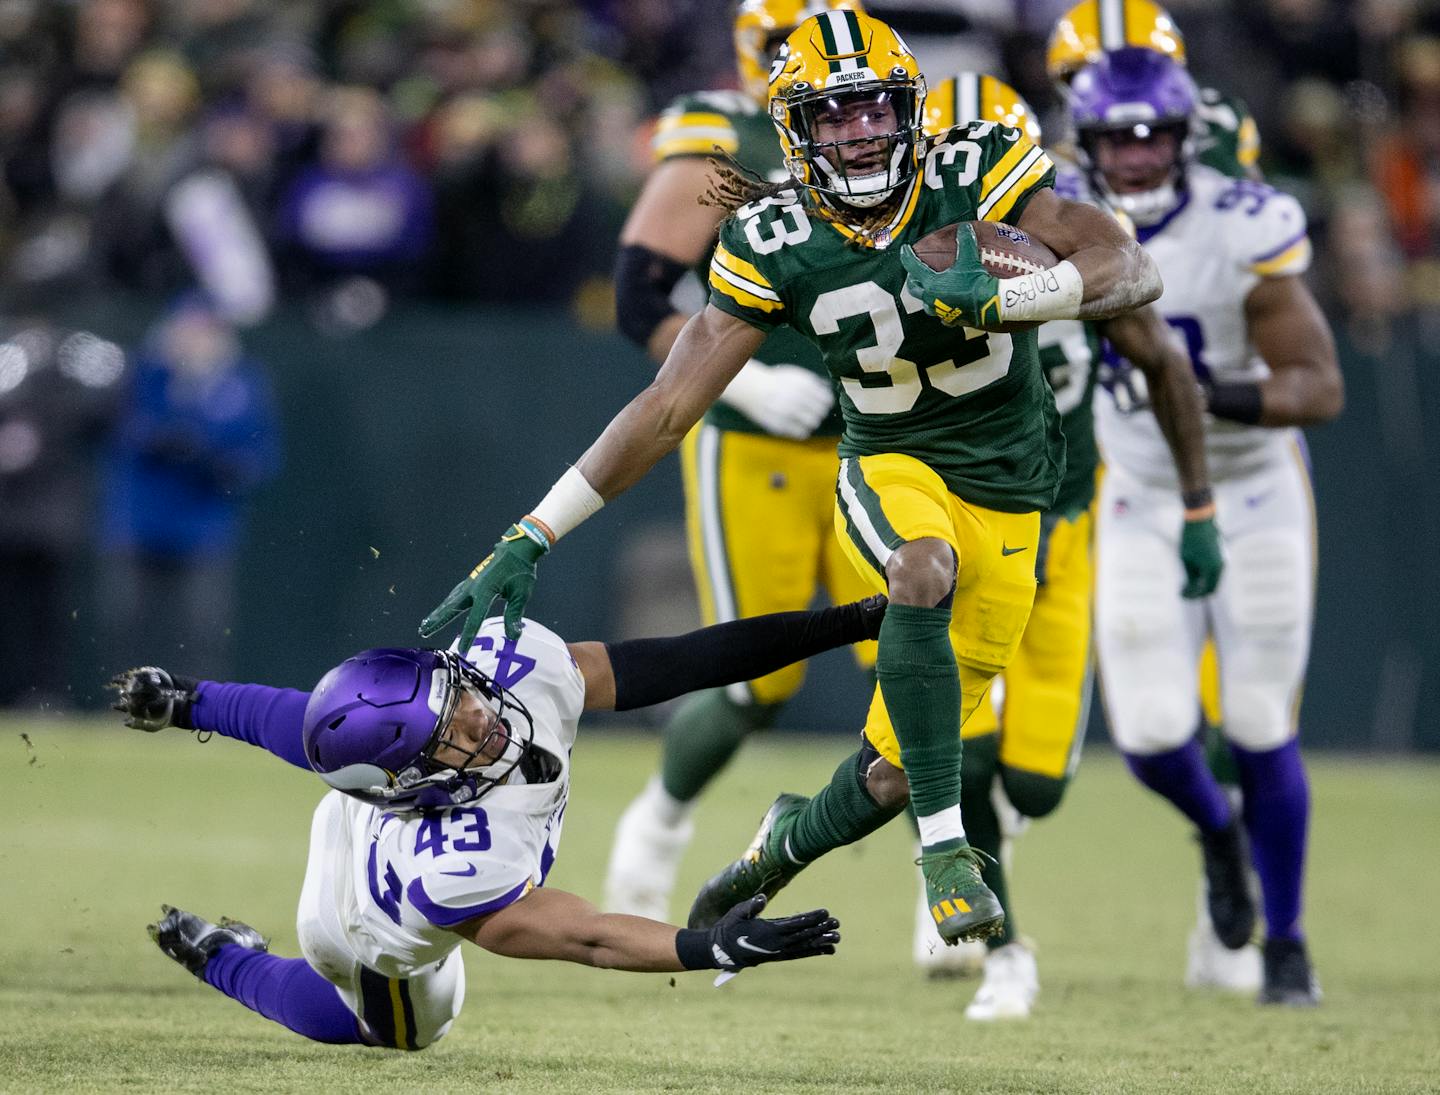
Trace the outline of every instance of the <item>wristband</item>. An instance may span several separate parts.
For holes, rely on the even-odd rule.
[[[999,313],[1002,322],[1039,321],[1076,318],[1083,298],[1083,277],[1073,263],[1066,260],[1049,269],[1016,277],[998,279]]]
[[[528,514],[516,522],[516,527],[548,553],[556,538],[549,526],[532,514]]]
[[[1213,493],[1209,487],[1181,492],[1182,504],[1184,508],[1184,520],[1189,521],[1203,520],[1215,517],[1216,509],[1213,497]]]
[[[1205,389],[1208,412],[1215,417],[1248,425],[1259,425],[1263,408],[1262,394],[1257,381],[1240,381],[1214,384]]]
[[[572,465],[528,516],[548,538],[542,545],[548,550],[559,539],[602,508],[606,501],[590,484],[579,470]]]
[[[712,951],[709,930],[687,929],[678,929],[675,940],[675,947],[678,960],[686,970],[713,969],[723,968],[715,958]]]

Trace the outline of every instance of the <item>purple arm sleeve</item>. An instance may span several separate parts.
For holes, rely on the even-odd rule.
[[[311,693],[290,689],[279,689],[261,685],[202,681],[197,686],[197,698],[190,717],[198,731],[210,731],[263,748],[291,764],[308,771],[312,771],[303,749],[303,715]]]

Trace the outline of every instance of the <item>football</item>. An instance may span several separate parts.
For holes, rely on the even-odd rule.
[[[1020,229],[1004,223],[980,220],[972,220],[944,226],[924,236],[912,246],[916,256],[929,268],[938,272],[948,269],[955,262],[957,251],[957,233],[962,230],[970,232],[978,243],[981,261],[987,271],[997,278],[1007,278],[1040,271],[1054,266],[1060,260],[1049,248]],[[1007,323],[998,329],[1006,332],[1030,329],[1039,325],[1033,322]]]

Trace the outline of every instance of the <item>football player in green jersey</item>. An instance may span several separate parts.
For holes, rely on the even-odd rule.
[[[689,547],[704,621],[714,623],[776,611],[804,609],[822,586],[833,603],[845,603],[866,595],[861,579],[841,553],[831,521],[841,419],[831,381],[818,349],[790,329],[780,327],[742,368],[681,446]],[[807,17],[823,10],[861,7],[855,0],[743,0],[735,15],[735,44],[742,89],[683,95],[660,115],[653,142],[656,163],[621,233],[616,272],[616,307],[620,329],[662,363],[688,317],[671,302],[672,289],[688,268],[698,270],[702,283],[726,209],[704,198],[717,182],[711,167],[718,152],[771,181],[786,177],[781,148],[766,109],[768,66],[787,36]],[[768,727],[804,680],[804,662],[753,681],[695,694],[683,702],[665,727],[660,770],[623,813],[616,831],[605,882],[606,910],[664,919],[680,861],[693,833],[692,813],[701,791],[726,765],[748,733]],[[875,643],[854,646],[855,658],[867,672],[874,662]]]
[[[1047,74],[1064,90],[1076,72],[1108,50],[1130,46],[1155,50],[1185,65],[1186,54],[1183,36],[1169,14],[1152,0],[1084,0],[1063,14],[1053,29],[1046,49]],[[1212,88],[1201,88],[1197,116],[1202,132],[1197,135],[1197,161],[1234,178],[1259,178],[1260,137],[1256,123],[1243,102]]]
[[[964,1014],[975,1021],[1027,1018],[1040,989],[1035,957],[1018,933],[1015,910],[1006,881],[1010,856],[1003,854],[1002,827],[1014,832],[1025,819],[1046,816],[1057,808],[1079,759],[1091,693],[1092,507],[1099,461],[1092,407],[1104,333],[1145,374],[1149,390],[1160,394],[1162,426],[1185,494],[1198,505],[1188,525],[1189,539],[1213,548],[1214,522],[1208,514],[1209,486],[1203,442],[1204,421],[1192,394],[1196,382],[1185,350],[1153,305],[1097,325],[1064,319],[1042,325],[1038,333],[1040,360],[1056,400],[1067,447],[1067,468],[1056,498],[1044,515],[1034,566],[1038,592],[1017,654],[961,729],[965,755],[961,783],[970,842],[993,858],[983,875],[1006,909],[1005,932],[985,941],[984,981]],[[938,135],[964,120],[977,119],[1020,128],[1037,144],[1042,136],[1032,111],[1015,89],[988,75],[965,72],[932,88],[927,97],[925,132]],[[1075,173],[1061,163],[1056,190],[1080,201],[1088,198]],[[1192,598],[1212,593],[1221,570],[1208,566],[1184,592]],[[946,952],[931,944],[932,955],[916,957],[923,967],[944,973]],[[935,936],[927,916],[917,924],[917,942],[923,927]]]
[[[1064,443],[1053,398],[1041,372],[1034,330],[1001,331],[1006,324],[1119,315],[1157,298],[1162,288],[1153,263],[1110,215],[1055,196],[1049,159],[1018,130],[977,122],[928,141],[921,132],[926,85],[913,56],[889,26],[860,13],[833,10],[805,21],[787,40],[770,71],[770,110],[786,150],[792,185],[747,187],[755,196],[724,223],[710,271],[710,303],[686,324],[654,382],[622,410],[579,461],[420,625],[428,637],[462,615],[461,649],[473,638],[495,596],[504,597],[507,628],[517,631],[541,555],[675,448],[777,325],[787,323],[816,344],[841,388],[842,432],[835,521],[849,559],[892,604],[879,638],[876,688],[861,745],[813,800],[785,794],[771,807],[750,856],[705,893],[745,890],[773,894],[818,854],[865,836],[913,801],[932,913],[944,942],[985,937],[1003,928],[1004,910],[980,877],[983,861],[966,840],[960,806],[960,725],[1019,644],[1034,594],[1040,512],[1052,504],[1064,467]],[[952,268],[937,274],[920,265],[907,245],[945,225],[975,218],[1015,222],[1062,258],[1043,273],[999,280],[987,272],[966,232]],[[710,919],[703,899],[692,910],[692,922]]]

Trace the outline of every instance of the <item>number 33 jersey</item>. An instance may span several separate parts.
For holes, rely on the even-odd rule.
[[[345,797],[347,854],[336,855],[334,869],[345,872],[333,890],[346,937],[362,963],[388,977],[404,977],[445,957],[461,940],[448,928],[505,907],[543,883],[555,860],[569,788],[571,752],[584,699],[584,681],[563,640],[538,623],[528,621],[518,641],[505,639],[502,619],[487,620],[473,645],[469,660],[508,689],[528,708],[534,724],[534,743],[547,763],[540,772],[527,765],[537,782],[526,783],[518,772],[471,804],[429,814],[397,814]]]
[[[1165,289],[1156,306],[1184,343],[1199,381],[1219,383],[1262,380],[1271,372],[1249,341],[1245,299],[1263,278],[1302,274],[1309,267],[1311,250],[1304,213],[1296,199],[1260,182],[1233,179],[1201,165],[1190,165],[1183,202],[1158,224],[1139,229],[1138,238],[1161,271]],[[1177,487],[1173,463],[1137,373],[1122,363],[1110,387],[1111,397],[1097,400],[1097,424],[1104,458],[1151,485]],[[1206,418],[1206,444],[1210,475],[1216,482],[1245,475],[1288,457],[1295,430],[1252,426]]]
[[[817,345],[840,388],[844,428],[839,450],[842,457],[899,453],[917,458],[937,472],[951,492],[966,501],[1005,512],[1044,510],[1052,504],[1064,466],[1064,443],[1054,402],[1040,367],[1035,331],[1008,334],[945,326],[906,290],[899,249],[948,224],[974,219],[1016,222],[1034,193],[1053,184],[1054,166],[1019,130],[976,121],[927,140],[920,169],[904,190],[890,220],[860,233],[805,188],[792,188],[742,207],[722,226],[709,277],[711,304],[767,332],[786,323]]]

